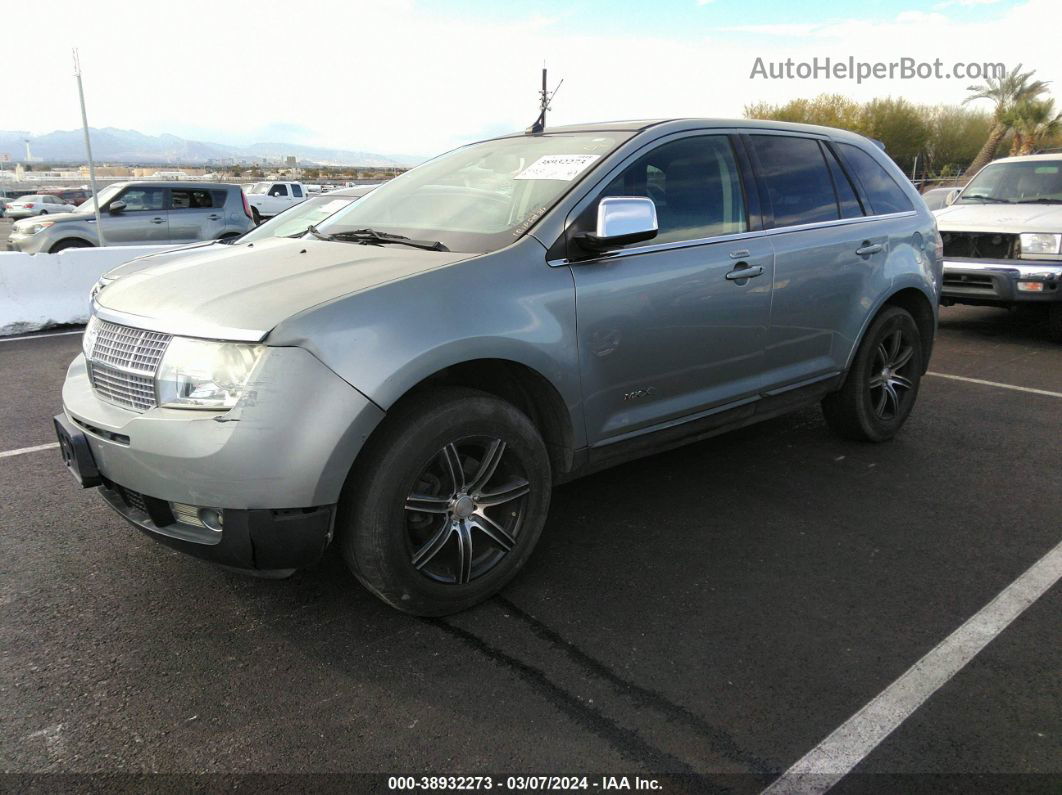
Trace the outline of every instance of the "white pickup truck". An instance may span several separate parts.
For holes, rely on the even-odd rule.
[[[259,223],[264,219],[272,217],[305,200],[308,192],[300,182],[274,181],[257,182],[245,189],[252,216],[255,223]]]

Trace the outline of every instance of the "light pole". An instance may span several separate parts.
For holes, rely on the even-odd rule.
[[[78,52],[76,48],[73,48],[73,57],[75,72],[79,95],[83,127],[84,138],[89,168],[90,182],[93,197],[95,218],[97,226],[98,245],[102,247],[106,245],[102,224],[98,193],[87,118]]]

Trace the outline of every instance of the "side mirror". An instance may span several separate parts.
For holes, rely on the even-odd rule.
[[[108,212],[113,215],[119,214],[125,210],[127,205],[124,201],[117,201],[111,202],[108,206]]]
[[[961,192],[960,189],[954,189],[945,196],[944,202],[945,206],[951,206],[956,200]]]
[[[658,234],[658,220],[654,202],[649,197],[605,197],[598,203],[595,233],[587,233],[578,237],[579,242],[585,247],[593,251],[601,251],[651,239]]]

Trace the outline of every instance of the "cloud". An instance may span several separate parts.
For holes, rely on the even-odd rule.
[[[38,59],[40,42],[32,37],[10,37],[5,55],[12,64],[36,59],[40,64],[32,81],[10,81],[4,88],[0,126],[45,131],[80,126],[76,89],[64,48],[74,42],[80,47],[90,124],[159,132],[217,131],[210,139],[253,143],[269,130],[291,142],[386,153],[433,154],[476,138],[525,128],[536,116],[541,63],[548,62],[551,86],[565,78],[548,120],[551,125],[605,119],[681,116],[739,117],[745,105],[761,100],[778,102],[828,91],[865,99],[892,94],[920,102],[960,103],[971,80],[885,80],[865,82],[749,79],[754,59],[799,61],[825,57],[889,62],[906,55],[920,60],[1021,62],[1047,80],[1062,80],[1046,68],[1059,63],[1053,38],[1034,34],[1055,16],[1057,0],[1027,0],[979,21],[964,21],[939,12],[909,12],[884,20],[848,18],[793,25],[709,27],[690,3],[688,13],[702,21],[672,35],[598,34],[582,26],[541,16],[530,4],[522,16],[484,20],[469,13],[462,18],[429,13],[412,1],[373,3],[350,0],[302,0],[291,24],[319,25],[344,44],[310,49],[277,41],[278,15],[265,12],[248,15],[240,4],[183,0],[182,15],[211,20],[209,35],[185,29],[160,43],[157,36],[128,36],[128,0],[95,0],[90,4],[70,4],[49,19],[50,58]],[[138,25],[145,30],[171,29],[172,6],[145,3],[137,7]]]
[[[953,6],[969,7],[996,4],[1001,0],[946,0],[933,7],[937,9],[942,9]]]

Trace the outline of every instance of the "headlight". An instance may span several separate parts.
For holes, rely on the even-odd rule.
[[[28,226],[24,226],[21,231],[31,235],[36,234],[49,227],[54,225],[55,221],[40,221]]]
[[[264,350],[264,346],[241,343],[208,341],[174,336],[167,347],[156,376],[156,384],[159,406],[175,408],[225,410],[233,408],[243,394],[253,369]]]
[[[99,332],[99,322],[96,316],[92,315],[89,320],[84,333],[82,347],[86,358],[91,357],[92,352]]]
[[[1021,233],[1020,238],[1021,255],[1030,254],[1044,254],[1048,255],[1060,253],[1062,246],[1062,234],[1034,233]]]

